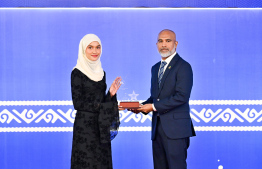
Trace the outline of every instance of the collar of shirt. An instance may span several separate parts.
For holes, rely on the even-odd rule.
[[[164,61],[167,63],[166,66],[168,65],[176,54],[176,52],[173,53],[173,54],[169,56],[166,60],[161,59],[161,63]]]
[[[173,54],[169,56],[166,60],[161,59],[161,64],[164,60],[167,64],[164,66],[164,71],[163,69],[164,73],[166,69],[169,64],[173,58],[176,54],[178,52],[174,52]]]

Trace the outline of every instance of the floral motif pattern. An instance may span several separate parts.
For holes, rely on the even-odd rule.
[[[77,111],[74,124],[73,133],[72,158],[71,156],[71,169],[111,169],[112,167],[111,145],[110,134],[110,129],[114,128],[114,134],[118,130],[119,124],[119,114],[117,104],[116,95],[112,99],[109,93],[105,96],[106,85],[105,80],[105,76],[100,82],[95,82],[91,80],[81,72],[75,68],[72,73],[71,78],[72,95],[74,107]],[[111,127],[113,123],[115,126]]]

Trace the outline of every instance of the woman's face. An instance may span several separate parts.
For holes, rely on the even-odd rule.
[[[90,43],[87,47],[85,51],[86,55],[86,56],[89,60],[94,61],[98,60],[99,56],[100,58],[101,50],[101,45],[96,41],[94,41]]]

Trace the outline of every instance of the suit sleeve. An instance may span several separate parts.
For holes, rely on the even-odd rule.
[[[150,96],[146,101],[141,104],[145,105],[143,104],[148,104],[153,103],[153,100]]]
[[[185,62],[180,67],[177,73],[177,77],[175,88],[175,93],[169,97],[158,100],[160,101],[154,100],[154,105],[159,114],[163,114],[168,112],[168,111],[173,109],[188,102],[189,102],[190,95],[193,83],[193,74],[192,69],[189,63]]]

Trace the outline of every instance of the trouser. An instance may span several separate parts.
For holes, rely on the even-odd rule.
[[[190,142],[190,138],[189,137],[178,139],[171,139],[167,137],[163,130],[160,119],[158,116],[158,121],[157,123],[155,140],[152,141],[153,151],[153,153],[154,169],[187,169],[187,165],[186,161],[187,155],[187,150],[189,146]]]

